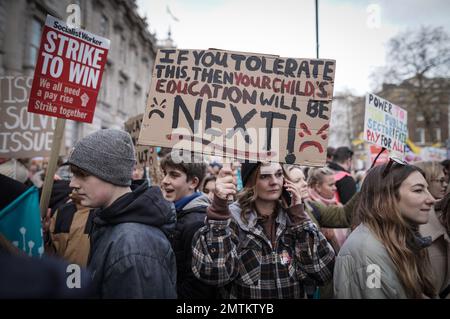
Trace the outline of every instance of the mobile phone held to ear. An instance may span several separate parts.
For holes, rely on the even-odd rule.
[[[282,199],[283,198],[288,208],[289,207],[291,206],[291,195],[283,185],[282,195]]]
[[[291,199],[292,201],[291,195],[287,190],[283,184],[282,189],[282,197],[284,202],[286,203],[287,207],[290,207],[291,205]],[[284,177],[284,179],[290,180],[289,177],[288,177],[284,167],[282,166],[283,173]]]

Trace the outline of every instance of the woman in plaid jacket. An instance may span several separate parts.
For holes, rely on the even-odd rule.
[[[244,189],[239,193],[237,202],[228,206],[227,199],[229,195],[237,193],[231,169],[223,168],[220,172],[216,184],[215,194],[212,205],[208,208],[206,225],[197,232],[193,240],[193,253],[192,268],[195,276],[206,283],[219,286],[223,298],[305,298],[304,283],[310,279],[322,284],[332,279],[332,273],[335,255],[333,249],[304,211],[301,197],[303,190],[285,178],[280,163],[263,164],[259,163],[252,164],[244,163],[241,170]],[[291,203],[288,208],[285,200],[281,201],[283,186],[291,194]]]

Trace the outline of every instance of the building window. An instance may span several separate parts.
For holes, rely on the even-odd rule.
[[[100,23],[100,35],[107,38],[109,35],[109,21],[107,17],[103,14],[101,14]]]
[[[30,30],[29,53],[27,62],[27,66],[34,66],[36,63],[38,55],[40,44],[41,35],[42,29],[42,25],[40,21],[35,18],[33,18],[30,25]]]
[[[405,105],[406,99],[406,92],[402,91],[401,92],[398,100],[399,106],[403,107],[404,103]]]
[[[141,88],[135,86],[134,91],[134,97],[135,109],[137,114],[141,113],[141,109],[143,113],[144,108],[145,110],[145,105],[141,105],[142,101],[141,96]]]
[[[436,108],[433,113],[432,121],[435,122],[440,122],[440,109],[438,108]]]
[[[423,128],[416,128],[415,133],[415,138],[417,143],[425,144],[425,129]]]
[[[424,116],[422,112],[421,111],[417,111],[416,114],[416,121],[419,122],[424,121]]]
[[[118,103],[118,111],[125,111],[125,107],[126,89],[127,83],[125,79],[123,78],[121,78],[119,82]]]
[[[121,38],[120,45],[120,58],[124,64],[125,62],[126,64],[126,56],[127,52],[126,45],[126,39],[124,35],[121,35],[120,40]]]
[[[134,50],[134,57],[135,75],[136,75],[135,79],[138,80],[140,79],[140,70],[139,59],[138,50],[136,47]]]
[[[435,128],[435,140],[432,142],[441,142],[441,128]]]

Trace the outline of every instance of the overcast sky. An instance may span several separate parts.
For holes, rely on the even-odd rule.
[[[213,48],[280,55],[284,57],[305,58],[316,58],[315,23],[315,0],[137,0],[139,12],[147,17],[151,33],[156,33],[157,39],[165,39],[170,25],[173,38],[178,48],[189,49],[202,49]],[[369,76],[374,69],[383,65],[386,58],[385,45],[390,38],[400,32],[417,28],[421,25],[444,26],[450,33],[450,0],[382,0],[378,1],[354,0],[319,0],[319,26],[320,58],[336,59],[335,93],[349,89],[353,94],[362,95],[373,88],[373,83]],[[166,11],[169,6],[172,16]]]

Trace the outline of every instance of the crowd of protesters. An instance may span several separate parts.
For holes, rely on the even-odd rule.
[[[214,159],[208,164],[194,154],[179,160],[179,151],[163,149],[160,153],[161,180],[157,184],[151,181],[146,170],[136,166],[133,142],[127,132],[105,128],[78,141],[66,161],[60,161],[47,214],[42,220],[46,250],[43,258],[32,263],[11,243],[0,234],[0,280],[6,280],[14,290],[1,286],[0,297],[19,297],[22,288],[24,297],[165,298],[195,299],[205,298],[450,298],[450,224],[449,161],[408,163],[393,158],[368,170],[355,173],[352,169],[353,152],[349,147],[327,148],[327,166],[311,168],[277,163],[245,162],[226,165]],[[0,163],[0,180],[3,193],[0,199],[0,212],[29,187],[42,188],[47,164],[41,160],[24,161],[3,159]],[[85,289],[72,294],[63,287],[64,262],[79,265],[83,269]],[[11,270],[16,267],[31,275],[37,270],[49,274],[30,291],[31,284],[14,285],[16,278]]]

